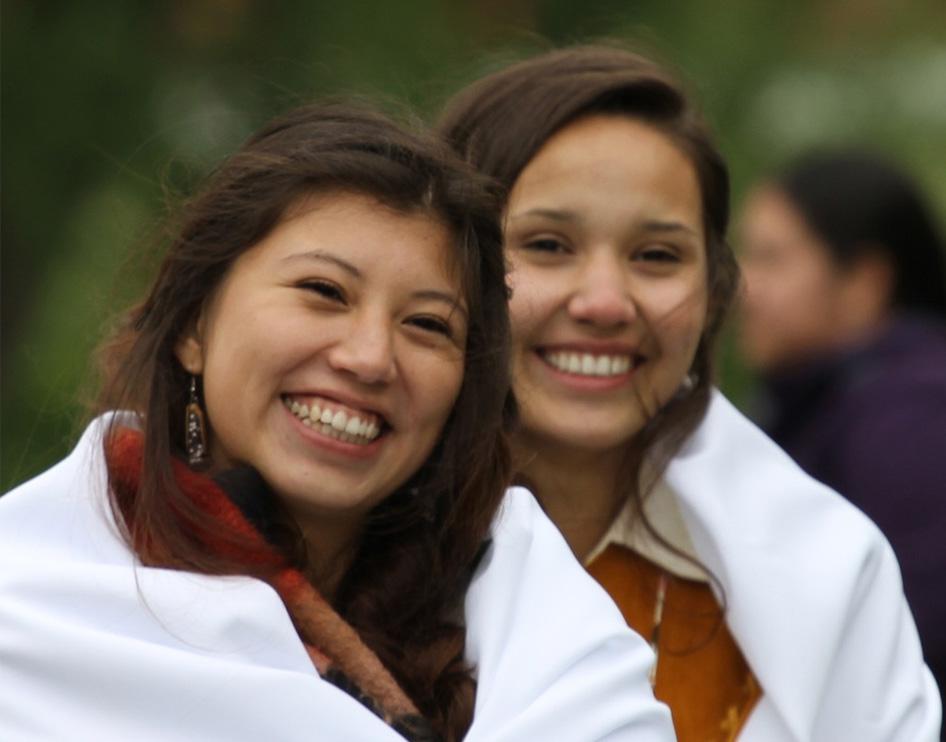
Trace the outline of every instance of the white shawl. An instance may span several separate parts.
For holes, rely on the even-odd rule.
[[[100,422],[91,426],[69,458],[0,499],[0,738],[6,742],[26,740],[191,740],[230,742],[342,740],[398,740],[402,738],[358,702],[318,676],[277,594],[268,585],[250,578],[219,578],[139,566],[118,534],[106,503]],[[643,640],[628,630],[614,605],[583,571],[527,491],[511,489],[493,529],[493,544],[465,599],[469,658],[477,666],[478,686],[470,742],[546,740],[626,740],[664,742],[674,739],[668,710],[654,700],[646,679],[653,657]]]
[[[924,663],[915,625],[903,594],[899,567],[887,540],[867,517],[830,489],[810,478],[720,394],[715,393],[704,421],[666,471],[665,483],[673,490],[698,558],[719,578],[725,590],[728,625],[765,693],[739,736],[740,742],[933,742],[939,739],[941,708],[936,686]]]

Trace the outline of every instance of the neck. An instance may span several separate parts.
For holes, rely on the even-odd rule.
[[[605,534],[624,503],[626,493],[620,485],[622,462],[628,456],[625,448],[610,451],[582,450],[570,445],[536,439],[521,433],[514,442],[516,469],[539,500],[547,514],[559,529],[578,560],[583,560]]]
[[[305,541],[307,561],[306,575],[327,601],[332,603],[341,581],[351,565],[357,551],[360,539],[361,522],[339,522],[334,519],[328,522],[319,517],[295,515]]]

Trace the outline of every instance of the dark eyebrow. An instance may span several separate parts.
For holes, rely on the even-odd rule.
[[[283,258],[284,262],[299,260],[311,260],[330,263],[339,267],[351,275],[356,278],[362,278],[362,273],[357,267],[339,257],[327,252],[319,250],[313,250],[300,253],[296,253]]]
[[[514,220],[529,217],[536,216],[558,221],[579,221],[578,215],[572,211],[561,209],[540,208],[531,209],[511,216],[510,218]]]
[[[447,293],[435,290],[422,290],[413,292],[412,297],[419,299],[438,301],[449,305],[451,309],[459,311],[466,318],[468,317],[467,312],[460,302],[454,297]]]
[[[697,232],[688,226],[680,222],[672,221],[649,220],[643,223],[643,229],[649,232],[656,232],[660,233],[669,232],[682,232],[697,237],[701,236]]]
[[[562,222],[580,222],[581,218],[577,213],[566,209],[552,209],[539,207],[513,215],[509,218],[516,220],[531,217],[540,217]],[[642,224],[643,229],[648,232],[667,233],[680,232],[699,237],[699,233],[681,222],[675,221],[649,220]]]
[[[326,262],[337,266],[356,278],[363,278],[362,272],[355,266],[341,258],[328,252],[317,250],[312,250],[283,257],[284,262],[303,260]],[[417,291],[412,293],[413,298],[438,301],[447,304],[453,309],[458,310],[467,318],[467,312],[459,301],[448,293],[431,289]]]

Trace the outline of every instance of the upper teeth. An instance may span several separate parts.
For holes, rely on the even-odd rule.
[[[563,352],[543,352],[542,356],[549,364],[561,371],[574,374],[594,376],[610,376],[623,374],[628,372],[632,365],[632,358],[628,355],[594,355],[586,353],[581,354],[561,351]]]
[[[381,424],[375,415],[365,412],[356,414],[339,409],[330,402],[323,399],[300,402],[287,396],[283,398],[285,406],[306,425],[332,437],[348,442],[365,444],[377,438],[381,430]]]

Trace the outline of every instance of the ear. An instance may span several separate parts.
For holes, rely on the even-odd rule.
[[[174,350],[175,355],[185,370],[191,374],[198,375],[203,372],[204,362],[204,351],[200,328],[200,322],[194,322],[177,340]]]

